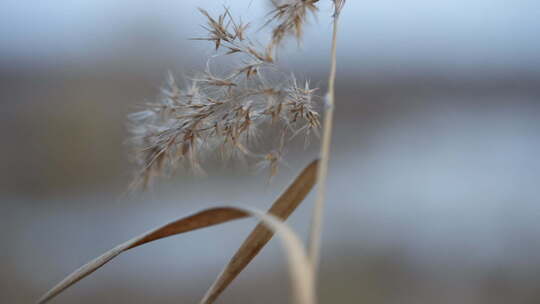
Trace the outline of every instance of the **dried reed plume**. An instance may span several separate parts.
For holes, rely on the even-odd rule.
[[[180,164],[185,162],[194,173],[203,174],[202,161],[212,154],[220,156],[224,161],[232,157],[252,160],[259,163],[259,167],[270,167],[270,177],[275,176],[284,146],[291,138],[302,135],[308,143],[310,134],[316,133],[320,126],[316,103],[315,88],[311,88],[309,82],[299,83],[294,76],[283,77],[275,61],[275,48],[288,33],[300,39],[307,10],[315,11],[314,1],[294,1],[279,5],[275,2],[276,7],[267,25],[277,23],[270,41],[265,48],[249,37],[249,24],[234,19],[227,7],[218,17],[213,17],[205,10],[199,9],[207,20],[203,27],[208,35],[192,39],[212,42],[217,52],[239,62],[237,66],[226,74],[218,75],[212,72],[209,60],[205,71],[189,80],[187,86],[180,88],[170,73],[157,102],[145,104],[145,109],[129,116],[132,143],[135,148],[135,159],[140,168],[135,183],[147,186],[153,177],[171,173]],[[266,129],[276,130],[279,135],[272,150],[261,151],[257,142],[259,135]]]
[[[173,76],[169,75],[157,101],[145,104],[144,109],[129,116],[132,143],[135,148],[135,158],[140,167],[135,184],[148,185],[153,177],[172,173],[178,165],[185,163],[196,173],[203,173],[202,162],[211,154],[219,155],[222,159],[239,158],[258,162],[259,166],[269,168],[271,178],[275,175],[283,154],[284,145],[292,138],[303,137],[307,141],[312,133],[317,133],[321,126],[316,106],[316,90],[306,81],[302,82],[280,71],[276,63],[276,50],[288,35],[300,42],[308,14],[317,12],[316,0],[270,0],[274,7],[265,25],[271,27],[271,40],[264,46],[250,38],[249,24],[234,19],[228,9],[215,18],[206,11],[199,9],[207,21],[203,27],[207,32],[206,36],[193,39],[211,42],[218,53],[239,62],[235,68],[222,75],[213,74],[208,61],[206,70],[187,81],[185,87],[179,87]],[[260,219],[260,224],[255,227],[205,294],[200,304],[212,304],[234,279],[260,251],[275,233],[283,239],[289,263],[295,304],[316,304],[315,289],[325,195],[325,189],[330,151],[335,94],[337,31],[338,22],[345,0],[333,0],[334,8],[330,74],[325,102],[320,160],[313,160],[277,199],[266,213],[257,210],[226,206],[206,209],[161,226],[117,246],[75,271],[42,296],[38,303],[46,303],[69,287],[126,251],[162,238],[251,216]],[[305,250],[299,237],[284,222],[306,197],[316,182],[318,186],[310,234],[309,251]],[[271,148],[261,148],[258,142],[269,130],[275,131],[278,135]]]

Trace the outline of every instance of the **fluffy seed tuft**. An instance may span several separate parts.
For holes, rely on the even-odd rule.
[[[225,56],[240,57],[239,65],[225,75],[217,75],[211,72],[209,64],[205,71],[192,79],[183,87],[178,86],[173,76],[169,74],[157,102],[147,103],[142,111],[129,115],[131,142],[134,147],[135,161],[140,167],[135,184],[147,186],[154,177],[171,174],[177,166],[183,164],[196,174],[204,174],[202,163],[213,154],[225,159],[235,158],[253,161],[270,169],[270,178],[276,175],[286,141],[302,135],[307,143],[312,133],[317,133],[320,126],[319,115],[316,110],[315,95],[316,90],[306,81],[301,87],[294,76],[284,79],[274,60],[275,47],[289,32],[300,38],[307,11],[316,11],[314,0],[289,1],[276,7],[271,18],[279,23],[273,31],[273,38],[265,48],[249,37],[249,25],[233,19],[227,7],[218,17],[212,17],[207,11],[200,9],[201,14],[206,18],[205,30],[206,36],[193,39],[212,42],[216,51]],[[258,138],[269,130],[278,130],[279,137],[275,146],[263,148],[258,144]],[[270,79],[279,79],[278,83]]]

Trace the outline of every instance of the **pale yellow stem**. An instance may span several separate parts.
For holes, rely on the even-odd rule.
[[[331,53],[331,65],[328,83],[328,91],[325,100],[325,109],[324,116],[322,142],[320,154],[320,162],[317,174],[317,190],[315,204],[312,216],[309,244],[309,256],[314,268],[314,273],[316,276],[320,257],[321,238],[326,190],[326,181],[328,173],[328,164],[330,153],[330,149],[332,133],[335,98],[335,85],[337,58],[336,52],[337,46],[337,39],[339,14],[335,14],[333,21],[333,29]]]

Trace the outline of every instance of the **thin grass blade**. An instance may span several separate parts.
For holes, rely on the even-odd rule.
[[[260,222],[252,231],[208,290],[200,303],[205,304],[213,303],[230,284],[245,268],[269,241],[273,235],[273,231],[267,228],[265,224]],[[287,189],[274,203],[269,210],[268,213],[282,220],[286,220],[304,199],[315,184],[318,163],[317,159],[307,166]]]
[[[243,209],[249,212],[251,216],[257,217],[265,227],[280,237],[284,247],[288,262],[290,275],[291,279],[294,303],[303,304],[316,304],[315,287],[315,278],[311,261],[308,256],[302,242],[296,233],[281,219],[270,214],[266,214],[260,211],[253,209]]]
[[[313,275],[311,270],[307,273],[299,274],[304,262],[302,255],[298,253],[298,245],[290,245],[292,236],[287,236],[290,229],[279,224],[280,219],[271,215],[265,216],[262,212],[232,207],[217,207],[204,210],[164,225],[134,238],[110,250],[76,270],[55,286],[39,299],[38,303],[46,303],[59,294],[80,280],[89,275],[113,259],[121,253],[149,242],[170,236],[224,223],[251,216],[255,216],[265,223],[272,231],[277,232],[285,238],[287,251],[294,251],[288,255],[291,259],[294,274],[295,290],[295,296],[300,303],[312,303],[312,287],[305,287],[311,283],[302,280],[301,276],[307,276],[307,281]],[[316,160],[306,168],[277,200],[274,206],[280,201],[278,211],[286,213],[295,209],[288,211],[287,205],[297,206],[311,189],[314,183],[306,182],[314,178],[316,169],[308,169],[316,165]],[[289,250],[290,246],[294,248]]]

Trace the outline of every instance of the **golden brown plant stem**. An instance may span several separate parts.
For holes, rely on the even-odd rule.
[[[310,259],[313,264],[314,270],[314,274],[316,277],[320,256],[320,248],[325,199],[326,193],[326,181],[328,173],[328,164],[330,153],[330,148],[332,133],[335,98],[335,85],[337,58],[336,52],[337,44],[337,38],[339,14],[335,14],[333,21],[333,29],[331,53],[331,65],[328,83],[328,90],[325,101],[325,106],[322,142],[320,154],[320,162],[317,174],[317,189],[315,205],[313,210],[308,251]]]

